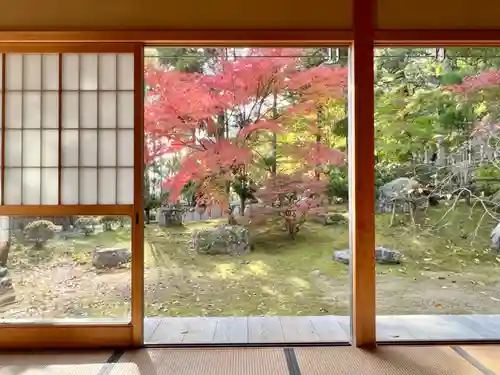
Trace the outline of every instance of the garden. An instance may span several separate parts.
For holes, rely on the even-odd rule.
[[[146,50],[144,197],[145,219],[145,315],[149,316],[349,315],[349,215],[348,211],[347,50],[343,48],[288,49],[182,48],[156,48]],[[386,48],[376,50],[375,166],[377,314],[494,314],[500,306],[499,280],[500,260],[500,171],[497,163],[500,83],[500,60],[491,57],[497,49],[472,48],[422,49]],[[5,319],[130,319],[130,273],[131,237],[129,219],[110,216],[71,218],[3,218],[0,234],[0,318]]]

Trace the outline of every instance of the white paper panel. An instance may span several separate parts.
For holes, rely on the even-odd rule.
[[[101,92],[99,95],[99,128],[116,128],[117,104],[117,96],[116,92]]]
[[[134,204],[134,168],[121,168],[117,170],[118,174],[118,180],[117,184],[118,188],[117,197],[117,204]]]
[[[62,92],[62,128],[79,128],[79,94],[76,92]]]
[[[59,90],[59,56],[56,54],[44,54],[42,57],[42,90]]]
[[[22,90],[23,86],[23,55],[19,54],[6,54],[6,90]]]
[[[58,168],[43,168],[41,171],[41,204],[48,205],[57,205],[58,203]]]
[[[97,168],[82,168],[78,171],[80,171],[80,204],[97,204]]]
[[[134,90],[134,54],[119,54],[117,63],[118,69],[118,90]]]
[[[41,152],[40,148],[41,144],[41,132],[38,130],[23,130],[22,137],[22,141],[23,167],[40,167],[41,163]]]
[[[98,118],[97,115],[97,110],[98,106],[97,103],[98,97],[97,92],[80,92],[80,128],[97,128],[97,122]]]
[[[23,100],[21,92],[6,92],[6,99],[5,117],[6,115],[5,124],[6,128],[22,128],[22,104]]]
[[[32,205],[36,205],[40,204],[41,196],[41,170],[38,168],[23,168],[22,173],[22,204]]]
[[[23,128],[30,129],[41,129],[41,111],[42,107],[41,98],[41,92],[23,92],[23,105],[22,122]]]
[[[118,130],[118,166],[125,167],[133,167],[134,163],[134,134],[133,130]]]
[[[116,54],[101,54],[99,57],[99,90],[116,90],[117,67],[116,69],[117,58]]]
[[[21,168],[5,168],[4,195],[4,203],[7,205],[11,205],[22,204],[21,200],[22,190],[21,186],[22,182],[22,172]]]
[[[97,130],[80,130],[80,146],[81,150],[80,155],[80,166],[85,167],[97,167],[97,155],[98,145],[97,134]]]
[[[116,146],[117,138],[116,134],[116,130],[99,130],[99,158],[98,162],[100,167],[116,167],[116,157],[117,153]]]
[[[99,172],[99,177],[98,204],[116,204],[117,197],[116,194],[116,168],[100,168],[98,172]]]
[[[22,130],[6,130],[5,151],[5,167],[21,167],[22,163]]]
[[[79,136],[77,130],[63,130],[61,136],[62,167],[77,167],[79,163]]]
[[[62,90],[79,90],[79,69],[80,71],[79,54],[63,54],[62,59]]]
[[[78,168],[62,168],[61,175],[61,204],[78,204],[79,188],[78,190],[79,183]]]
[[[134,120],[134,54],[63,54],[60,68],[58,54],[7,54],[7,73],[6,88],[25,92],[6,92],[6,122],[5,159],[6,167],[5,192],[6,204],[58,204],[59,157],[61,160],[61,204],[133,204]],[[62,85],[61,111],[59,111],[59,71],[61,67]],[[62,134],[58,133],[59,121],[63,129]]]
[[[42,101],[42,128],[48,128],[57,129],[59,124],[59,100],[57,92],[48,92],[46,91],[41,93],[42,97],[41,99]]]
[[[42,56],[39,54],[25,54],[23,62],[23,90],[40,90],[42,86]]]
[[[134,128],[134,92],[118,92],[118,127],[123,128]]]
[[[41,148],[42,160],[42,167],[58,167],[58,157],[59,159],[58,150],[59,152],[58,145],[58,130],[42,130],[42,144]]]
[[[80,90],[98,90],[98,85],[97,83],[98,79],[98,54],[80,54]]]

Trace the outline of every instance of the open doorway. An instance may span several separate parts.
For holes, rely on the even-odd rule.
[[[348,48],[147,48],[145,52],[145,216],[145,344],[218,344],[332,342],[347,342],[349,338],[349,240],[348,236],[347,115]]]

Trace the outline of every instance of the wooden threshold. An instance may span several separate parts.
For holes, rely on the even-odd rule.
[[[0,351],[13,350],[35,350],[58,349],[106,349],[127,348],[132,347],[132,337],[133,327],[130,325],[86,325],[79,326],[43,325],[18,325],[13,327],[4,325],[0,327]]]

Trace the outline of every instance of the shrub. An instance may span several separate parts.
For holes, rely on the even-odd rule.
[[[348,176],[348,171],[347,167],[333,167],[328,171],[329,181],[327,187],[327,194],[330,201],[336,198],[341,198],[348,201],[349,192],[348,183],[349,185]]]
[[[104,231],[113,231],[114,227],[114,225],[119,224],[123,221],[122,220],[121,217],[117,216],[102,216],[98,219],[100,224],[102,224]]]
[[[81,231],[87,236],[95,232],[95,226],[98,222],[92,217],[88,217],[82,216],[77,219],[75,223],[75,228]]]
[[[35,221],[28,224],[24,229],[24,233],[26,238],[31,241],[35,242],[34,248],[42,248],[43,246],[48,240],[53,238],[55,233],[55,227],[53,223],[49,221],[43,220]]]
[[[486,196],[490,196],[494,194],[500,190],[500,170],[496,166],[492,165],[488,165],[486,166],[482,166],[476,169],[475,174],[476,179],[477,183],[476,182],[477,195],[482,193]]]

